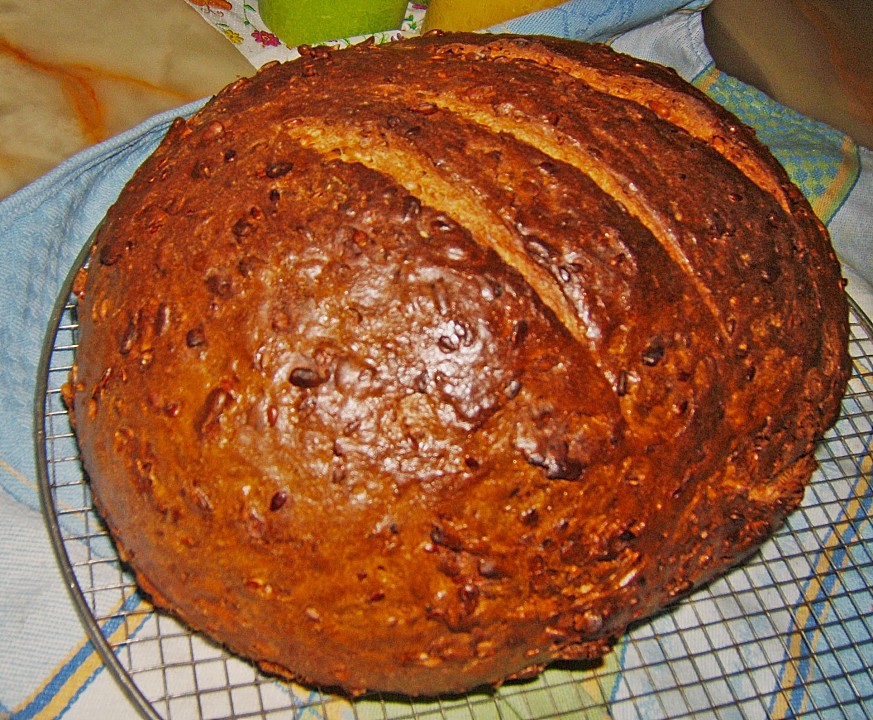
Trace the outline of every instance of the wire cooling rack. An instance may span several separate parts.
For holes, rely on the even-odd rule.
[[[61,393],[77,348],[77,305],[68,285],[58,302],[43,352],[36,403],[36,444],[43,508],[58,560],[86,630],[104,661],[144,717],[181,720],[231,718],[351,720],[494,720],[556,718],[651,720],[659,718],[873,718],[873,521],[870,514],[873,503],[873,326],[852,300],[850,351],[855,365],[839,420],[817,449],[820,463],[800,509],[748,562],[656,617],[633,628],[603,661],[593,665],[557,665],[530,682],[508,683],[498,690],[419,702],[375,695],[352,701],[313,689],[275,680],[150,606],[121,562],[95,510]]]

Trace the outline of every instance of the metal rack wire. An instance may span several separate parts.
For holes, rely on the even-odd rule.
[[[56,309],[44,352],[36,406],[38,467],[44,511],[58,559],[85,627],[107,666],[146,718],[377,719],[407,720],[468,719],[609,718],[635,720],[662,718],[861,718],[873,715],[873,471],[873,325],[852,301],[850,351],[855,364],[840,420],[821,443],[818,453],[821,468],[814,475],[803,504],[782,529],[749,561],[655,618],[633,628],[602,664],[553,666],[534,681],[508,684],[497,690],[422,702],[374,695],[353,702],[313,689],[276,681],[152,607],[139,593],[94,509],[61,393],[77,346],[77,306],[68,286]]]

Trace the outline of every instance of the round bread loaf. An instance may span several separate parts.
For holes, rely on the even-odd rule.
[[[454,692],[536,673],[553,660],[597,657],[629,626],[749,555],[798,504],[815,465],[813,447],[836,416],[847,376],[847,308],[839,267],[825,230],[783,170],[747,128],[669,70],[593,45],[546,38],[481,35],[430,35],[408,41],[336,51],[303,48],[301,60],[269,67],[228,87],[188,121],[180,119],[124,189],[96,236],[90,263],[80,280],[80,343],[69,391],[81,453],[99,510],[144,590],[161,606],[273,673],[357,693],[371,689],[420,695]]]

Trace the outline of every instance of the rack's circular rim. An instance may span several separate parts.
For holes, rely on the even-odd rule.
[[[50,316],[44,339],[37,370],[34,404],[34,436],[37,473],[40,503],[56,560],[62,574],[65,586],[72,600],[76,611],[102,661],[132,703],[147,720],[162,720],[153,707],[121,664],[89,608],[80,584],[75,574],[57,518],[57,509],[50,491],[46,445],[46,392],[51,358],[55,350],[59,322],[68,303],[76,277],[87,261],[98,226],[84,244],[63,282]]]

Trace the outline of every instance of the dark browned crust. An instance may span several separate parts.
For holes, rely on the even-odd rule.
[[[753,133],[670,71],[596,46],[544,38],[456,34],[332,53],[321,49],[232,85],[187,122],[180,120],[122,193],[98,234],[81,300],[79,354],[71,382],[78,438],[99,508],[143,587],[161,605],[272,672],[324,685],[424,694],[455,692],[537,670],[556,659],[596,657],[625,627],[744,558],[798,505],[814,465],[813,446],[836,416],[848,373],[847,312],[838,265],[823,225]]]

